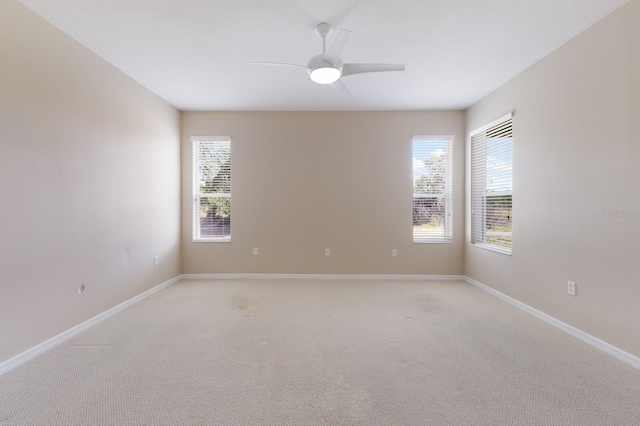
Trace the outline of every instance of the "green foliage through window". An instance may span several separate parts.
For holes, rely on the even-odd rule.
[[[414,138],[413,143],[413,240],[419,242],[425,242],[439,240],[451,240],[451,158],[452,142],[447,140],[423,140]]]
[[[230,237],[231,211],[231,153],[229,140],[203,140],[194,141],[193,145],[194,153],[194,203],[194,239],[214,239]]]
[[[472,133],[471,138],[471,243],[486,247],[491,247],[505,253],[510,253],[512,246],[512,207],[513,199],[512,174],[513,134],[512,119],[510,114]]]

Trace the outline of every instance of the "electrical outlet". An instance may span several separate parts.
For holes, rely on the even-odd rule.
[[[325,256],[328,257],[330,256],[330,249],[325,249]]]
[[[392,248],[392,255],[393,257],[397,257],[398,255],[398,250],[394,248],[393,250]]]
[[[568,281],[567,286],[567,291],[569,295],[576,296],[576,283],[571,281]]]
[[[253,254],[254,256],[258,256],[259,254],[259,248],[253,248]]]
[[[159,256],[154,256],[154,266],[160,265],[159,264]]]

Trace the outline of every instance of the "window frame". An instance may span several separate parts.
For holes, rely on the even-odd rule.
[[[229,136],[191,136],[192,160],[192,242],[201,243],[214,242],[212,243],[227,242],[231,242],[231,222],[229,226],[229,235],[217,237],[201,237],[200,204],[201,198],[229,198],[231,204],[232,196],[232,157],[231,153],[232,149],[232,138]],[[229,144],[230,166],[230,176],[231,180],[230,185],[229,192],[219,193],[204,193],[200,192],[200,179],[199,175],[200,165],[200,156],[195,154],[200,153],[200,142],[226,142]]]
[[[413,135],[411,141],[412,163],[412,173],[413,169],[414,150],[416,142],[444,142],[445,146],[445,188],[443,193],[426,194],[416,193],[413,188],[414,180],[412,175],[412,242],[415,244],[448,244],[453,243],[453,171],[454,135]],[[440,237],[416,237],[414,233],[413,220],[414,222],[413,207],[416,198],[440,198],[444,199],[445,212],[444,235]]]
[[[470,244],[476,247],[492,251],[511,256],[513,252],[513,161],[514,146],[513,143],[514,139],[513,130],[513,114],[509,113],[469,133],[470,149],[470,177],[471,181],[470,202]],[[487,191],[486,176],[487,172],[486,161],[486,147],[487,139],[486,137],[479,141],[474,141],[474,137],[491,129],[504,125],[510,120],[510,137],[511,143],[509,157],[511,161],[509,176],[511,189],[504,191]],[[509,232],[511,239],[511,247],[507,247],[492,243],[486,242],[487,222],[487,210],[486,206],[488,197],[503,197],[506,196],[511,196],[511,215],[510,219],[511,223],[511,228]],[[478,165],[474,153],[476,149],[475,143],[483,143],[485,166],[481,171],[477,170]],[[475,219],[478,198],[482,198],[482,219]],[[476,189],[477,182],[481,180],[484,182],[484,190],[480,191]],[[485,177],[481,179],[477,176],[480,172]],[[482,226],[481,230],[477,230],[476,226]]]

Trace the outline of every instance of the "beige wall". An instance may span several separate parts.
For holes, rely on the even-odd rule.
[[[634,0],[554,52],[467,111],[467,129],[472,130],[510,111],[514,110],[514,206],[513,257],[506,256],[467,245],[465,253],[465,274],[582,330],[640,357],[640,261],[640,217],[605,218],[602,210],[640,210],[640,139],[640,2]],[[578,282],[577,297],[567,296],[567,280]]]
[[[461,274],[463,257],[464,113],[459,112],[310,112],[246,113],[182,112],[182,223],[183,273],[419,274]],[[412,244],[412,182],[411,135],[454,135],[454,242],[450,244]],[[191,168],[191,136],[232,136],[232,243],[191,243]],[[252,256],[252,247],[260,248],[260,256]],[[324,248],[331,248],[331,257],[324,257]],[[398,248],[398,258],[391,257],[392,248]]]
[[[179,112],[13,0],[2,0],[0,8],[0,362],[17,354],[180,273],[179,204]],[[161,264],[153,266],[153,255],[160,255]],[[87,287],[83,295],[76,292],[81,283]]]
[[[640,217],[604,218],[602,210],[640,209],[640,181],[636,165],[640,159],[638,136],[640,117],[640,5],[636,0],[582,34],[468,110],[463,112],[382,112],[281,113],[182,112],[182,134],[177,111],[13,0],[5,0],[0,5],[0,362],[180,273],[450,274],[465,274],[634,354],[640,355],[638,260]],[[463,201],[465,130],[471,130],[511,110],[515,111],[514,199],[514,255],[507,256],[466,245]],[[413,244],[411,240],[411,136],[415,134],[454,134],[454,244]],[[233,214],[231,243],[191,243],[191,143],[191,136],[231,135],[233,139]],[[578,282],[578,297],[566,296],[566,280]],[[180,213],[180,138],[182,146],[182,208]],[[153,267],[153,255],[160,255],[160,266]],[[251,256],[252,247],[260,247],[260,256]],[[399,249],[398,258],[391,258],[391,248]],[[76,292],[80,284],[87,286],[83,295]],[[332,257],[324,257],[324,248],[332,249]]]

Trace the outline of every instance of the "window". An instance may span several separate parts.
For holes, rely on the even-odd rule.
[[[453,136],[414,136],[412,141],[413,151],[413,240],[416,243],[439,243],[452,241],[452,156]]]
[[[478,246],[509,254],[512,248],[512,153],[513,147],[512,116],[509,114],[471,133],[471,243]]]
[[[231,221],[231,152],[230,148],[231,142],[230,137],[192,137],[193,155],[193,241],[230,241]]]

